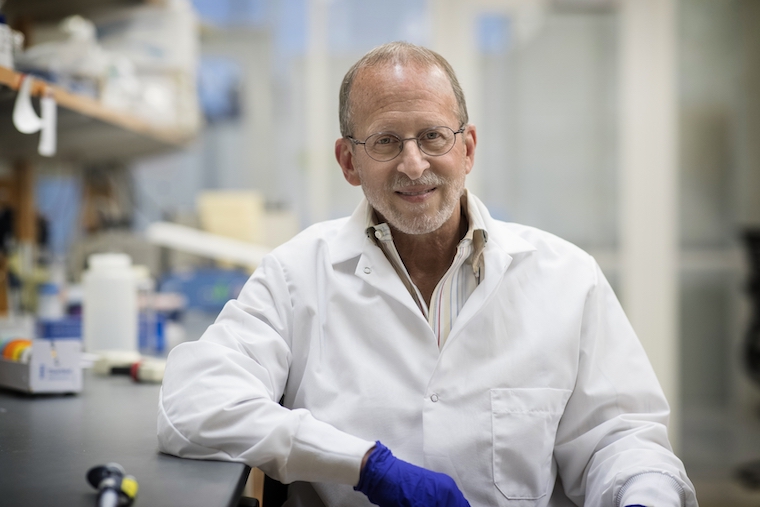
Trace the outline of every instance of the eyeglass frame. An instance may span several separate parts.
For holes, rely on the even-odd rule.
[[[412,140],[416,140],[418,149],[427,156],[436,157],[445,155],[451,151],[456,143],[456,134],[463,134],[466,129],[466,124],[461,124],[460,128],[455,131],[452,128],[445,125],[441,125],[430,127],[422,131],[417,136],[406,138],[401,138],[395,134],[388,132],[375,132],[366,137],[364,142],[359,141],[350,135],[344,136],[355,145],[364,145],[365,153],[373,160],[377,162],[390,162],[399,156],[403,151],[406,141]],[[434,155],[435,154],[430,154],[423,150],[420,141],[420,137],[425,134],[425,133],[439,128],[445,128],[450,130],[454,135],[454,141],[446,152]],[[369,152],[366,146],[366,143],[369,138],[381,134],[390,135],[396,137],[400,143],[400,148],[397,154],[391,158],[386,160],[379,160],[373,157]]]

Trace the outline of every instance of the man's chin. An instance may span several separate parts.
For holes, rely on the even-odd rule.
[[[433,233],[442,227],[451,215],[453,208],[446,218],[442,218],[440,214],[446,214],[446,211],[436,210],[439,204],[431,202],[406,206],[407,203],[392,203],[368,198],[369,203],[375,210],[381,219],[387,222],[391,228],[408,235],[421,235]]]
[[[446,220],[442,220],[438,217],[432,217],[428,219],[420,219],[420,217],[416,217],[413,219],[401,219],[395,216],[394,218],[387,220],[391,227],[405,234],[412,235],[421,235],[433,233],[442,227]]]

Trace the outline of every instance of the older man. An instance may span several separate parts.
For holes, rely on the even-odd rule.
[[[693,488],[667,440],[668,407],[649,363],[612,290],[592,258],[574,246],[540,230],[493,220],[481,202],[464,188],[466,175],[472,170],[477,139],[475,126],[469,124],[463,93],[449,64],[435,52],[406,43],[392,43],[372,50],[348,71],[340,93],[341,136],[334,150],[347,182],[361,186],[366,197],[351,217],[313,225],[267,257],[235,300],[230,302],[199,341],[180,345],[170,355],[159,408],[159,441],[163,451],[185,457],[242,461],[291,486],[287,505],[530,506],[697,506]]]

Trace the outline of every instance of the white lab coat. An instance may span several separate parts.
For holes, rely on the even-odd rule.
[[[365,497],[351,488],[358,480],[360,459],[378,439],[402,459],[451,475],[473,507],[565,506],[568,498],[581,506],[619,506],[622,485],[627,484],[623,503],[643,503],[665,491],[658,507],[680,505],[664,498],[682,498],[687,506],[696,506],[693,490],[681,463],[671,451],[665,430],[669,409],[643,350],[612,291],[593,258],[576,247],[540,230],[493,220],[480,202],[470,193],[486,224],[485,276],[462,309],[441,352],[432,330],[384,255],[366,235],[366,202],[349,218],[316,224],[266,257],[235,301],[230,301],[199,341],[179,345],[169,355],[159,408],[158,435],[161,450],[178,456],[242,461],[284,482],[300,481],[287,505],[319,505],[314,490],[328,507],[369,505]]]

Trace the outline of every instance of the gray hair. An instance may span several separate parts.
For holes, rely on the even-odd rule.
[[[439,54],[429,49],[406,42],[398,41],[385,44],[375,48],[366,54],[349,69],[344,78],[341,85],[339,99],[339,119],[341,135],[345,137],[353,134],[354,127],[350,99],[350,95],[353,83],[359,71],[363,68],[385,64],[405,64],[412,63],[428,67],[438,67],[445,72],[451,84],[458,105],[457,115],[461,125],[467,124],[468,116],[464,93],[450,64]]]

